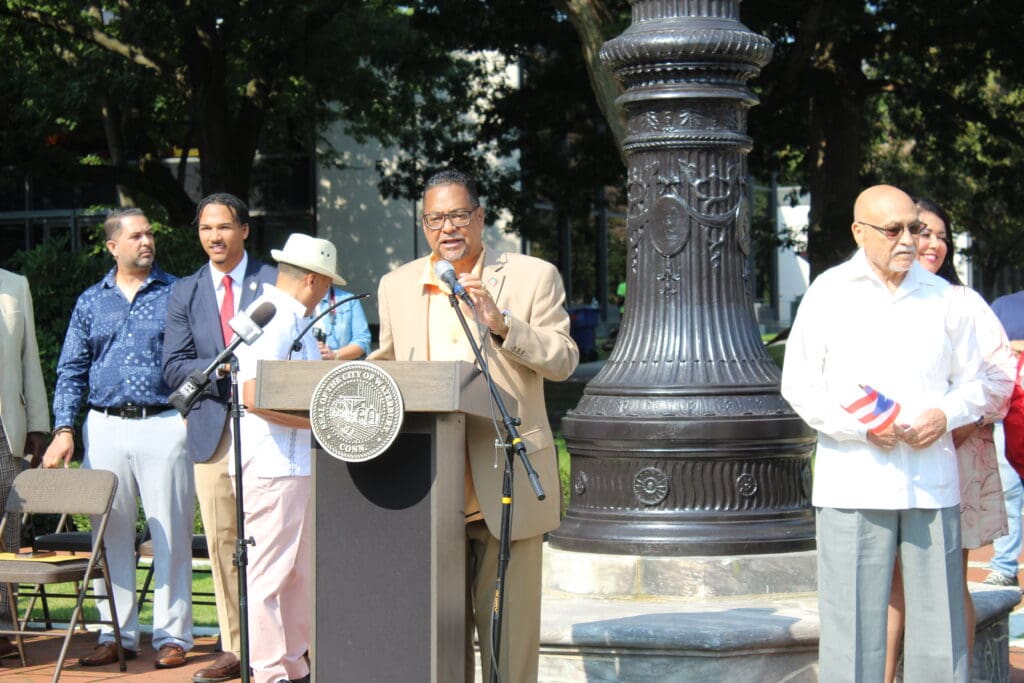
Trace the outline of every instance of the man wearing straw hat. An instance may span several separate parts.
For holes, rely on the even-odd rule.
[[[241,420],[243,497],[246,535],[255,538],[255,545],[249,552],[248,585],[251,665],[256,683],[308,680],[309,670],[304,654],[309,649],[311,626],[311,487],[310,424],[307,418],[274,411],[250,408]],[[293,352],[293,342],[331,285],[344,282],[337,272],[335,247],[331,242],[302,234],[291,234],[283,249],[270,252],[279,265],[276,285],[265,285],[263,294],[253,302],[250,311],[268,301],[277,311],[253,345],[238,347],[239,379],[244,404],[251,407],[255,402],[257,360],[321,360],[321,355],[312,332],[307,330],[300,340],[301,348]],[[228,470],[236,477],[232,460]]]

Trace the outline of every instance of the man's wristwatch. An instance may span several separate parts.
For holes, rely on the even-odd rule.
[[[61,426],[53,431],[52,436],[55,437],[60,434],[64,432],[69,432],[73,438],[74,436],[74,428],[70,426]]]
[[[511,322],[512,320],[510,311],[506,310],[501,310],[502,319],[505,330],[504,335],[507,335],[511,327]],[[504,336],[492,330],[492,334],[500,338]]]

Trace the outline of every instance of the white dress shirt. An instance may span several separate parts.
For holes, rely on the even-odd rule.
[[[238,381],[240,385],[247,380],[256,379],[257,360],[322,360],[312,331],[307,331],[302,340],[302,349],[292,352],[292,343],[307,322],[305,305],[272,285],[264,284],[262,293],[247,310],[249,314],[265,301],[273,303],[277,312],[264,328],[263,334],[250,345],[240,345],[236,352],[239,363]],[[273,424],[246,411],[241,420],[243,475],[265,478],[299,476],[309,476],[311,471],[311,431]],[[234,475],[234,462],[232,458],[229,462],[229,472]]]
[[[211,263],[209,269],[217,301],[218,312],[222,305],[225,293],[225,289],[223,285],[223,279],[224,275],[230,275],[232,279],[232,287],[234,307],[233,314],[238,312],[241,299],[242,290],[248,260],[247,253],[243,252],[242,258],[235,268],[229,272],[225,273],[219,270]]]
[[[850,260],[821,274],[809,288],[802,301],[788,339],[782,379],[782,394],[806,423],[819,432],[815,463],[813,499],[814,506],[850,509],[946,508],[959,503],[958,471],[952,437],[948,432],[928,448],[915,449],[901,442],[887,452],[868,443],[865,427],[843,409],[863,384],[869,386],[902,405],[897,424],[912,424],[923,411],[938,407],[946,416],[948,431],[979,419],[986,403],[981,371],[983,364],[969,310],[962,293],[915,262],[896,291],[892,293],[870,266],[865,253],[860,249]]]
[[[986,398],[984,417],[990,423],[1001,420],[1006,414],[1016,378],[1017,370],[1017,359],[1011,349],[1003,326],[991,308],[979,294],[972,289],[958,286],[957,291],[962,295],[963,305],[967,308],[971,318],[983,360],[984,369],[982,377]]]

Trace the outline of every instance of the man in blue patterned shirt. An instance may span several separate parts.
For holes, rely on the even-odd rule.
[[[109,470],[118,475],[118,487],[105,537],[117,615],[127,658],[136,658],[140,643],[136,595],[134,542],[136,536],[137,500],[140,496],[152,533],[155,579],[153,639],[157,669],[181,666],[193,644],[191,594],[191,545],[195,498],[192,466],[185,449],[185,424],[168,405],[170,390],[162,376],[162,350],[168,298],[175,278],[155,265],[155,239],[147,219],[139,208],[114,211],[105,222],[106,246],[116,263],[102,281],[85,290],[76,303],[59,360],[54,398],[54,439],[44,456],[43,467],[67,466],[74,452],[74,421],[82,407],[88,407],[83,434],[86,468]],[[118,661],[112,628],[105,627],[93,652],[79,661],[83,666],[100,666]],[[102,618],[111,618],[107,601],[98,603]]]

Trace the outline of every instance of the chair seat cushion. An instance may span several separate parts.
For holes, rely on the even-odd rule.
[[[56,583],[82,580],[89,561],[87,557],[58,563],[37,561],[9,560],[0,560],[0,582],[23,583]],[[101,567],[97,565],[93,571],[93,577],[102,577]]]

